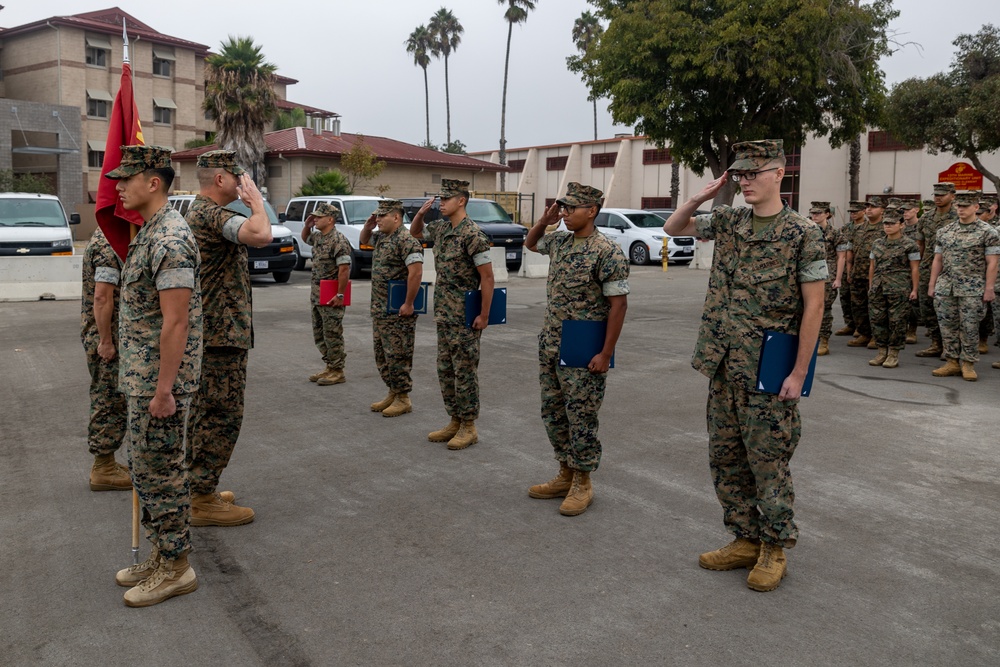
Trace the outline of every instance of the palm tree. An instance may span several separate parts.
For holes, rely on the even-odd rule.
[[[262,185],[265,177],[264,160],[266,149],[264,134],[276,113],[274,86],[276,65],[266,62],[260,46],[255,45],[251,37],[230,37],[221,44],[220,53],[206,57],[207,72],[203,108],[214,116],[217,126],[217,143],[222,148],[235,151],[238,163],[248,170],[258,185]]]
[[[497,0],[498,4],[508,6],[504,16],[508,23],[508,31],[503,84],[499,154],[500,165],[507,165],[506,156],[505,120],[510,48],[513,25],[517,23],[525,23],[529,12],[535,9],[535,2],[531,0]],[[501,191],[506,190],[506,172],[500,172],[501,183],[500,187]]]
[[[572,30],[572,38],[577,49],[585,56],[589,48],[603,33],[603,28],[599,22],[599,20],[590,10],[582,13],[580,17],[575,20]],[[597,97],[591,93],[589,99],[593,100],[594,112],[594,139],[598,140],[597,117]]]
[[[450,99],[448,65],[448,59],[451,53],[456,50],[461,41],[461,36],[465,29],[451,11],[442,6],[431,18],[428,25],[429,30],[432,36],[431,47],[431,54],[435,57],[443,57],[445,66],[446,109],[447,129],[447,143],[451,143],[450,126]]]
[[[429,53],[433,36],[426,26],[420,25],[412,31],[405,43],[407,52],[413,55],[415,65],[421,67],[423,71],[425,84],[425,107],[426,129],[426,144],[430,146],[429,113],[429,93],[427,69],[430,62],[430,57]]]

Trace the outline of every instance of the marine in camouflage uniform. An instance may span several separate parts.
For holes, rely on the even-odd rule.
[[[916,241],[917,230],[919,218],[920,202],[913,199],[899,200],[898,208],[902,210],[903,230],[903,236]],[[918,298],[910,301],[910,306],[907,321],[907,328],[905,341],[907,344],[916,343],[916,330],[920,321],[919,290],[918,285]]]
[[[956,375],[957,360],[961,360],[960,373],[967,380],[976,380],[973,364],[979,360],[978,341],[978,329],[986,302],[994,300],[998,257],[1000,253],[1000,233],[990,225],[977,219],[974,212],[978,205],[978,193],[959,193],[954,201],[960,209],[958,221],[938,230],[935,239],[935,256],[930,285],[933,294],[943,341],[946,365],[933,372],[938,376]]]
[[[860,225],[864,224],[866,205],[865,201],[851,200],[848,206],[848,211],[850,218],[839,230],[839,235],[837,241],[837,248],[838,254],[843,256],[845,264],[854,230]],[[845,326],[834,333],[839,336],[848,336],[856,334],[856,328],[851,301],[851,276],[850,271],[844,270],[840,292],[840,300]]]
[[[340,280],[342,267],[347,267],[348,276],[352,260],[352,251],[349,241],[336,227],[336,220],[339,216],[338,208],[328,203],[320,203],[311,215],[317,217],[332,217],[334,224],[326,233],[314,227],[304,241],[312,247],[312,266],[310,299],[314,342],[321,354],[327,371],[316,376],[317,383],[326,385],[342,382],[346,356],[343,332],[343,321],[345,310],[342,300],[338,301],[339,305],[320,303],[320,281],[325,280]],[[338,284],[340,294],[344,293],[346,286]],[[329,381],[323,375],[332,375]],[[335,296],[334,301],[343,297]]]
[[[870,253],[870,278],[869,308],[873,331],[879,354],[868,364],[890,368],[898,367],[898,351],[904,348],[911,301],[916,298],[917,281],[913,279],[920,257],[919,250],[915,241],[901,234],[901,214],[898,209],[893,208],[886,211],[883,221],[887,236],[876,240]]]
[[[989,339],[997,330],[994,325],[994,321],[995,315],[992,301],[985,304],[984,315],[980,323],[979,332],[979,350],[980,354],[985,354],[989,352],[988,343]],[[980,221],[984,222],[996,228],[997,221],[992,211],[992,206],[996,199],[996,195],[982,194],[981,192],[979,202],[979,209],[978,214]]]
[[[934,200],[934,208],[926,211],[919,219],[915,238],[921,251],[921,261],[919,269],[920,283],[918,290],[921,319],[932,342],[929,347],[915,353],[919,357],[938,357],[943,351],[941,335],[935,310],[935,300],[928,295],[931,269],[934,257],[935,240],[938,230],[949,224],[957,221],[957,212],[952,204],[956,187],[951,182],[939,182],[933,188]]]
[[[145,222],[132,242],[122,273],[119,343],[119,389],[128,397],[129,465],[142,511],[142,524],[159,557],[159,565],[154,559],[148,579],[126,592],[125,603],[135,607],[134,595],[140,595],[139,604],[155,604],[166,597],[150,601],[142,596],[156,593],[160,585],[171,586],[174,575],[184,574],[183,589],[170,589],[167,597],[195,590],[184,581],[195,579],[186,559],[190,548],[190,492],[186,460],[188,415],[191,400],[198,390],[202,358],[202,306],[200,292],[200,256],[196,240],[185,220],[167,204],[166,191],[172,179],[169,150],[153,146],[124,146],[121,166],[105,175],[118,181],[125,209],[138,210],[137,198],[145,194],[143,174],[170,173],[170,179],[164,177],[155,197],[146,201],[151,208],[162,200],[162,206],[151,214],[142,210]],[[151,413],[169,405],[157,391],[160,378],[174,369],[161,367],[161,347],[165,312],[161,308],[161,292],[178,289],[189,290],[184,348],[168,398],[177,408],[170,416],[156,417]]]
[[[867,199],[866,223],[855,227],[851,236],[848,263],[851,267],[851,299],[853,313],[859,337],[847,344],[853,347],[862,347],[870,344],[872,332],[869,313],[868,294],[870,287],[868,282],[869,257],[874,240],[883,236],[882,224],[885,202],[881,196],[872,196]]]
[[[255,516],[252,509],[232,504],[231,491],[220,497],[216,492],[221,475],[229,463],[239,437],[243,418],[248,356],[253,345],[252,296],[246,243],[239,240],[243,230],[266,224],[266,233],[255,245],[270,243],[270,225],[262,199],[243,169],[237,165],[234,151],[216,150],[202,154],[197,161],[200,191],[185,216],[199,246],[201,261],[201,288],[204,313],[204,352],[200,388],[192,403],[190,422],[190,479],[192,499],[192,526],[234,526],[251,522]],[[240,186],[244,197],[249,197],[251,188],[256,198],[247,200],[253,212],[250,220],[224,207],[238,197]]]
[[[825,282],[824,301],[824,311],[819,334],[820,342],[818,354],[825,355],[829,353],[828,342],[833,332],[832,325],[833,319],[832,308],[837,298],[839,285],[835,285],[837,276],[839,232],[833,228],[830,221],[832,216],[830,202],[815,201],[810,204],[810,217],[822,230],[828,270],[828,277]]]
[[[88,439],[89,451],[95,458],[90,477],[91,491],[128,490],[132,488],[128,470],[115,461],[114,455],[121,445],[127,431],[127,401],[118,389],[118,318],[121,270],[122,263],[99,227],[94,233],[84,252],[82,267],[81,337],[91,378],[90,391],[90,412],[88,426]],[[98,313],[101,308],[109,309],[107,339],[101,336]],[[103,299],[98,297],[99,284]]]
[[[620,247],[593,226],[604,193],[590,186],[569,182],[567,194],[553,205],[529,232],[525,245],[550,259],[547,283],[547,305],[543,325],[538,337],[542,421],[560,467],[560,475],[549,483],[531,487],[528,494],[536,498],[567,497],[559,511],[565,515],[576,515],[586,510],[593,496],[589,475],[600,466],[602,447],[598,434],[598,414],[605,394],[607,366],[598,367],[596,357],[584,369],[560,364],[563,320],[608,321],[602,364],[609,362],[627,307],[629,263]],[[557,207],[563,210],[568,231],[543,232],[555,220]],[[589,235],[576,236],[576,231],[583,233],[590,229]]]

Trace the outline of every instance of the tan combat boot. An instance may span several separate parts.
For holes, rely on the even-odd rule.
[[[983,354],[987,354],[989,351],[989,347],[987,338],[980,338],[978,344],[978,353],[982,355]]]
[[[478,442],[478,435],[474,420],[464,420],[455,436],[448,441],[447,448],[450,450],[459,450],[464,449]]]
[[[528,491],[528,495],[532,498],[541,499],[548,499],[566,496],[572,485],[574,471],[564,462],[560,460],[560,470],[556,477],[546,483],[531,486]]]
[[[128,468],[117,463],[113,454],[95,456],[89,479],[90,489],[94,491],[129,490],[133,487]]]
[[[151,549],[149,557],[144,561],[120,570],[116,574],[115,581],[119,586],[132,587],[137,585],[149,577],[156,571],[159,566],[160,562],[159,554],[157,545],[153,545]]]
[[[394,399],[391,405],[381,411],[384,417],[395,417],[412,412],[412,405],[407,393],[401,393],[395,395]]]
[[[782,547],[764,542],[760,548],[760,556],[747,579],[747,586],[754,590],[764,592],[775,590],[780,584],[787,572],[787,564],[785,555]]]
[[[737,538],[729,544],[719,549],[701,554],[699,558],[699,564],[702,568],[719,571],[723,571],[752,566],[757,563],[760,552],[760,541],[743,538]]]
[[[899,356],[899,350],[894,349],[890,349],[885,360],[882,364],[882,368],[897,368],[899,361],[898,354]]]
[[[342,369],[330,369],[326,374],[320,377],[317,381],[317,385],[322,386],[328,386],[343,383],[346,381],[345,375]]]
[[[917,342],[917,337],[916,324],[908,327],[905,337],[905,344],[913,344]]]
[[[834,333],[835,336],[851,336],[854,332],[854,328],[850,326],[846,325]]]
[[[916,352],[914,356],[921,357],[938,357],[942,354],[943,350],[942,344],[940,340],[932,340],[931,344],[928,348]]]
[[[230,491],[222,491],[217,493],[223,502],[231,503],[235,502],[235,496],[234,492]]]
[[[431,442],[446,442],[452,439],[458,432],[462,424],[461,420],[460,420],[455,417],[451,417],[450,423],[442,429],[428,433],[428,440]]]
[[[1000,361],[996,361],[998,362],[993,362],[991,365],[992,368],[996,369],[1000,369]]]
[[[821,337],[819,341],[819,345],[817,351],[817,356],[825,356],[829,354],[829,337]]]
[[[974,369],[974,362],[966,361],[961,361],[961,374],[963,379],[967,381],[976,381],[978,378],[976,371]]]
[[[574,471],[572,483],[568,493],[560,506],[559,513],[565,516],[574,516],[584,513],[593,501],[593,491],[590,479],[590,472]]]
[[[218,493],[192,495],[191,502],[191,526],[199,527],[206,526],[220,526],[227,527],[243,525],[254,521],[255,513],[251,508],[239,506],[231,502],[224,501]]]
[[[873,337],[868,343],[867,345],[867,349],[873,350],[878,349],[878,346],[876,341],[875,341]]]
[[[886,360],[888,356],[888,349],[885,347],[878,347],[878,353],[876,357],[868,361],[869,366],[881,366]]]
[[[155,572],[136,586],[128,590],[124,595],[124,603],[130,607],[145,607],[154,605],[173,597],[193,592],[198,586],[196,575],[193,569],[188,562],[187,553],[172,561],[161,561]]]
[[[872,339],[868,336],[860,335],[846,343],[850,347],[863,347],[867,346]]]
[[[312,375],[308,378],[310,382],[316,382],[322,377],[328,373],[330,369],[328,367]]]
[[[390,390],[385,399],[371,404],[371,411],[376,412],[382,412],[387,408],[394,402],[396,394]]]
[[[932,371],[932,375],[936,377],[940,377],[957,376],[962,375],[962,370],[957,360],[955,359],[949,358],[944,365]]]

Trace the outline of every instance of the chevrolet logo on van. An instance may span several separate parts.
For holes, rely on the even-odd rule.
[[[28,248],[18,248],[16,252],[19,254],[25,254],[30,253],[30,249]]]

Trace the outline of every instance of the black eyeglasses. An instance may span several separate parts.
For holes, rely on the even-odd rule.
[[[578,207],[576,206],[560,205],[558,210],[562,213],[570,215],[575,212]]]
[[[780,167],[770,168],[761,170],[754,172],[749,172],[735,173],[731,175],[732,182],[739,183],[743,179],[751,182],[757,178],[758,174],[779,169]]]

